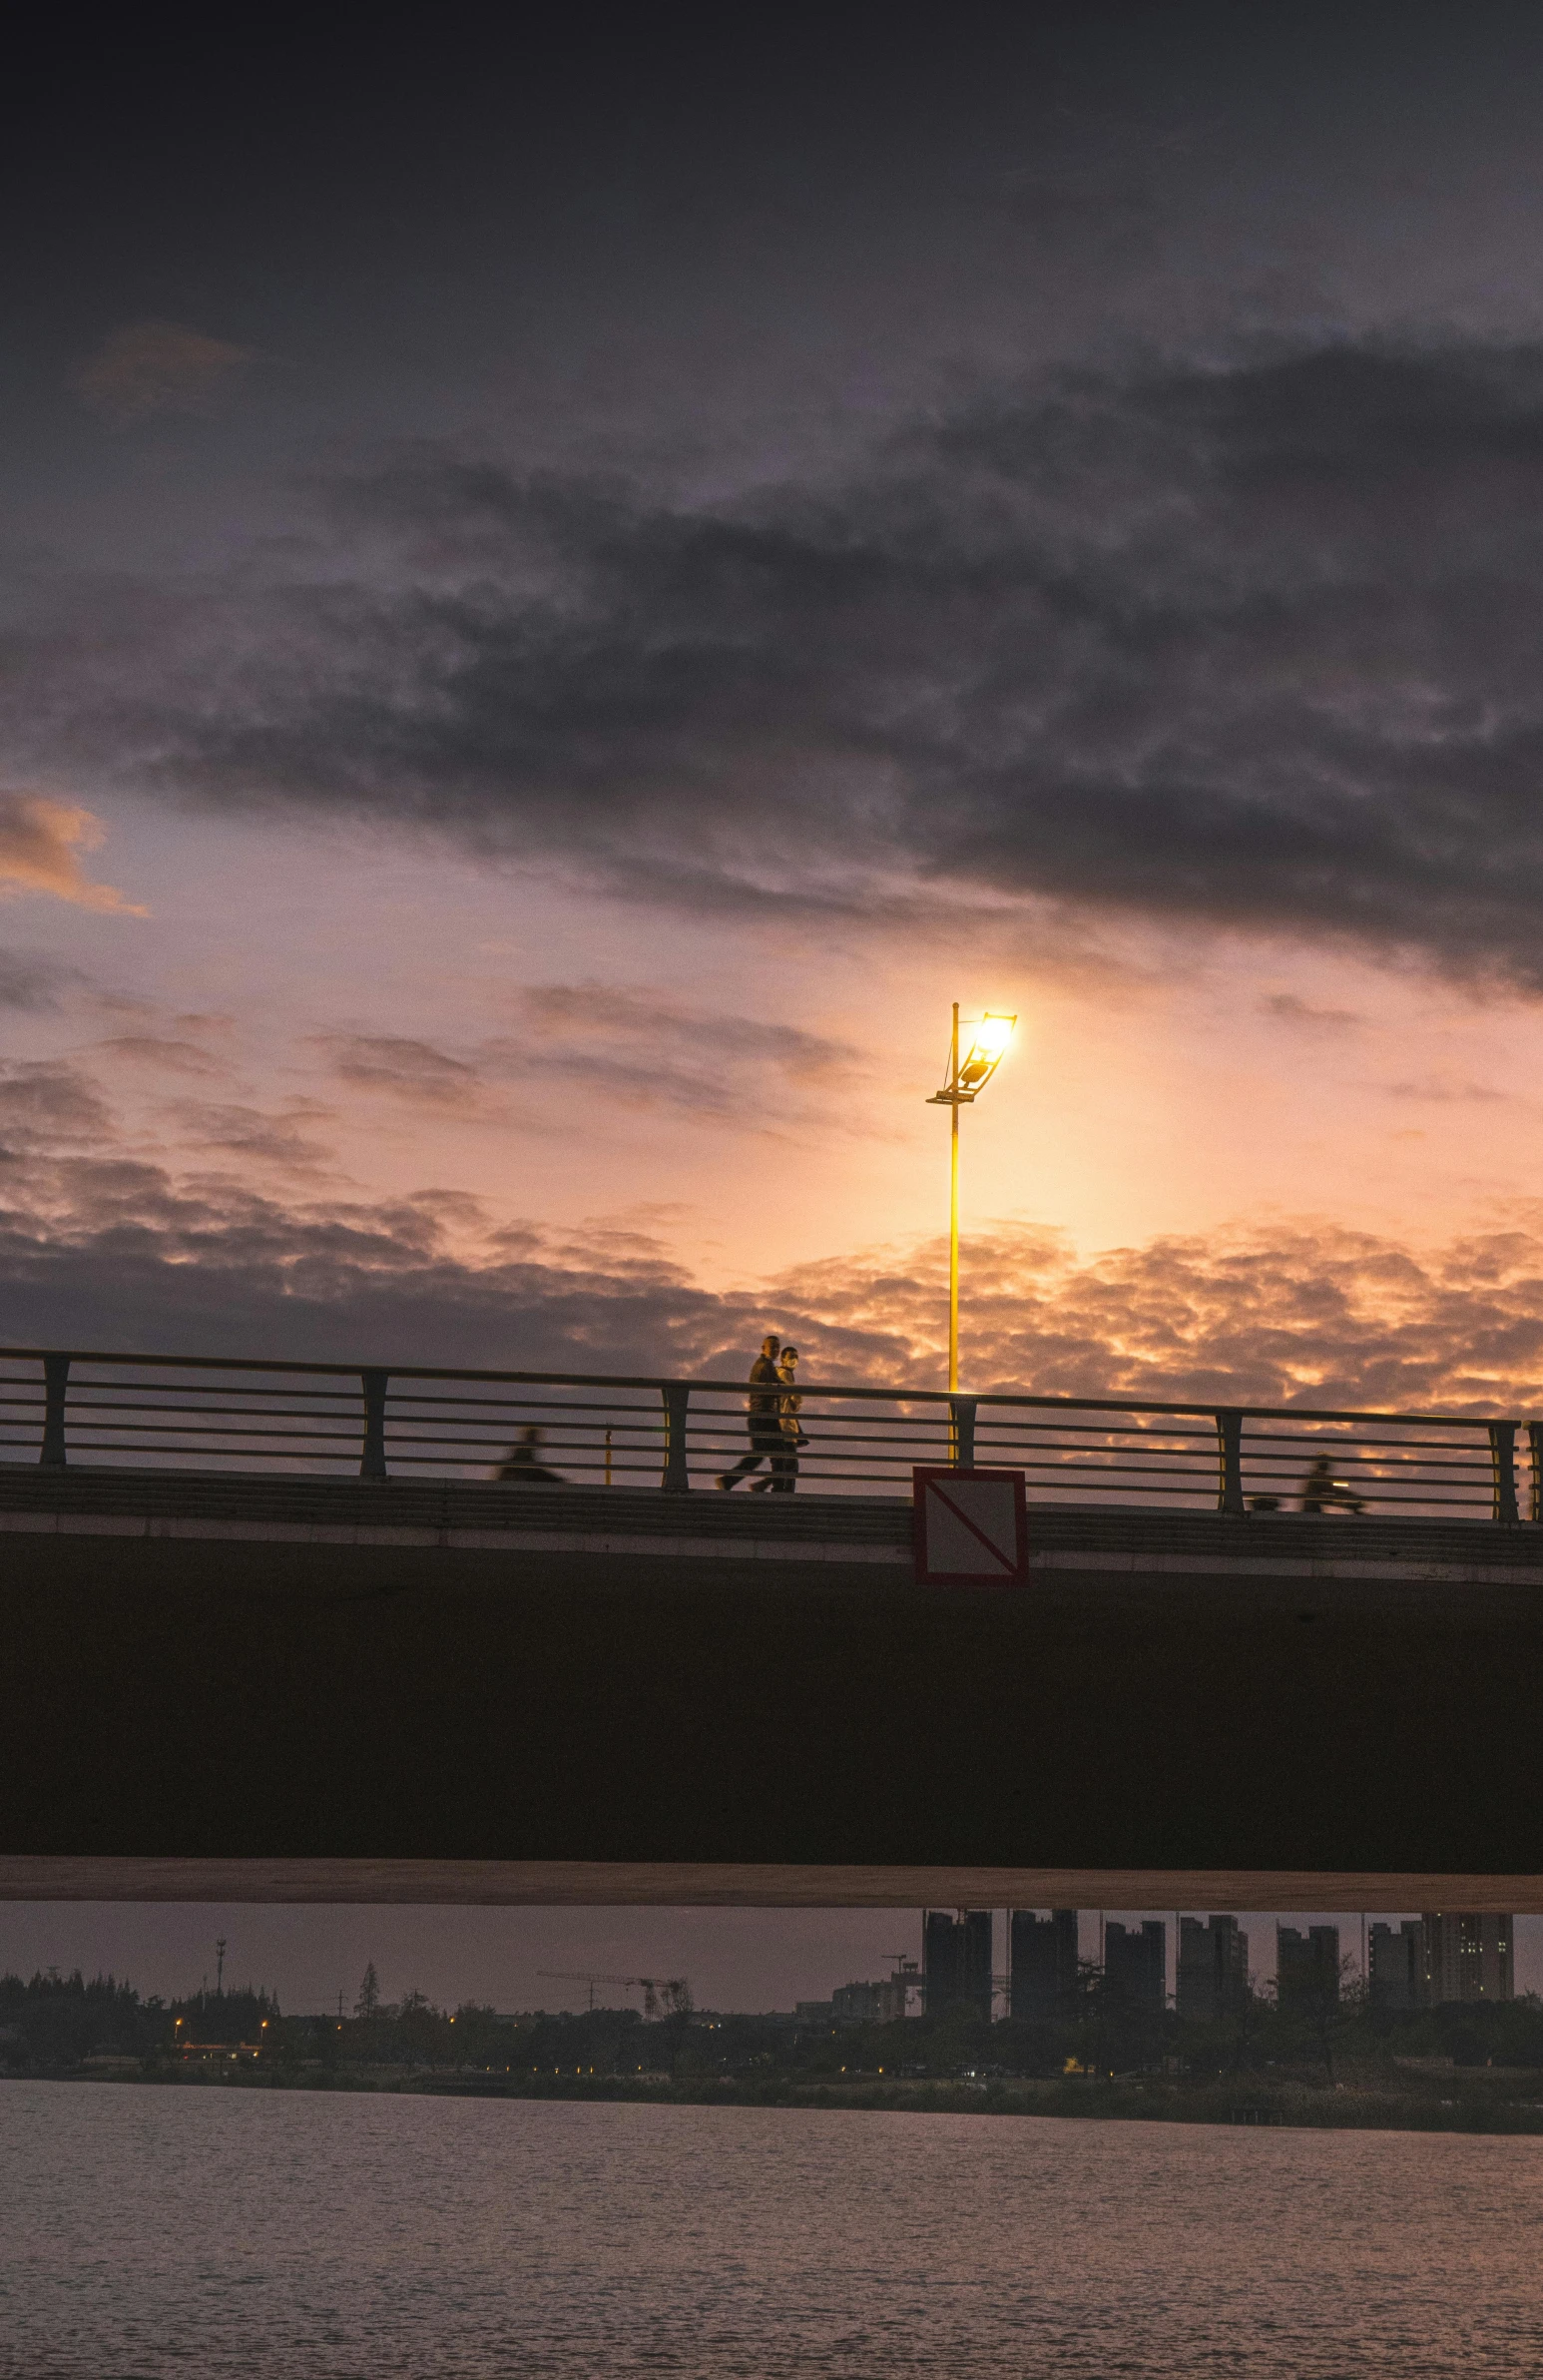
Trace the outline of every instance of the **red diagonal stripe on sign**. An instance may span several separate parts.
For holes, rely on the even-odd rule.
[[[1011,1572],[1016,1564],[1002,1553],[1000,1547],[982,1531],[970,1516],[956,1504],[948,1494],[933,1483],[928,1482],[927,1491],[935,1495],[1006,1570]]]

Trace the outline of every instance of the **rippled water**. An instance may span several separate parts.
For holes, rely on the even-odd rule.
[[[755,2111],[36,2083],[0,2084],[0,2371],[7,2375],[156,2376],[607,2375],[1292,2375],[1538,2374],[1543,2368],[1543,2140],[840,2112]]]

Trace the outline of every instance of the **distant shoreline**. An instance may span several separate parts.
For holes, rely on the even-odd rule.
[[[38,2082],[249,2090],[288,2090],[597,2104],[606,2103],[960,2114],[1275,2127],[1543,2135],[1543,2077],[1497,2076],[1489,2069],[1460,2070],[1435,2079],[1443,2087],[1396,2093],[1359,2081],[1332,2087],[1241,2078],[1198,2083],[1157,2079],[1085,2080],[895,2081],[861,2077],[850,2082],[569,2075],[498,2075],[464,2072],[349,2069],[169,2068],[163,2063],[103,2059],[80,2067],[0,2073],[0,2082]]]

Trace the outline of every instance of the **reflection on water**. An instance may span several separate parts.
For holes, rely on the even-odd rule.
[[[1543,2366],[1543,2140],[1232,2129],[1037,2119],[535,2103],[22,2082],[0,2085],[0,2374],[125,2379],[492,2374],[745,2376],[1125,2375],[1536,2374]]]

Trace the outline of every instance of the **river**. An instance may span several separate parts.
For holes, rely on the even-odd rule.
[[[7,2380],[437,2380],[438,2375],[685,2375],[687,2380],[866,2380],[905,2374],[1147,2380],[1148,2375],[1529,2375],[1543,2370],[1543,2139],[828,2111],[717,2109],[14,2082],[0,2086],[0,2371]]]

